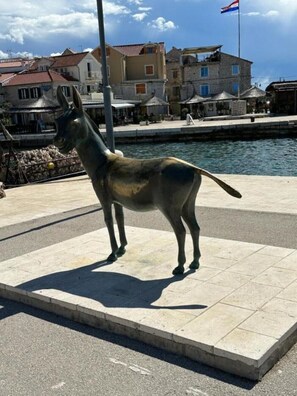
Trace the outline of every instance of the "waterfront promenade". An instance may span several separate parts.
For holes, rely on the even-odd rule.
[[[137,141],[163,141],[193,139],[200,139],[204,140],[229,138],[234,139],[246,138],[247,139],[268,137],[297,136],[297,115],[287,116],[269,116],[262,114],[250,114],[240,117],[211,117],[200,120],[194,120],[194,124],[187,125],[186,120],[165,121],[153,123],[146,125],[134,124],[130,124],[119,126],[114,126],[114,134],[116,143],[122,143]],[[28,134],[25,135],[21,134],[15,136],[16,139],[21,141],[22,146],[27,148],[34,147],[40,147],[52,143],[55,132],[50,133]],[[106,134],[105,124],[99,125],[101,133]],[[5,139],[0,133],[0,142]]]
[[[20,255],[16,254],[0,263],[0,296],[23,302],[93,326],[120,333],[238,375],[252,379],[260,379],[297,339],[297,247],[285,248],[222,238],[201,237],[202,258],[200,269],[195,272],[187,270],[183,277],[172,277],[171,272],[176,263],[177,248],[173,232],[155,229],[153,221],[150,228],[143,228],[139,214],[139,226],[127,226],[129,244],[126,254],[112,265],[105,260],[110,251],[106,227]],[[26,186],[7,190],[7,197],[0,201],[0,232],[14,225],[28,222],[33,219],[48,218],[52,215],[98,204],[87,175],[43,184]],[[244,197],[240,200],[230,197],[209,179],[205,178],[195,204],[199,207],[230,209],[232,223],[232,210],[241,210],[244,217],[246,211],[279,213],[295,217],[297,213],[296,197],[297,177],[275,177],[228,175],[219,175],[228,183],[239,190]],[[188,234],[187,241],[188,262],[191,255],[191,242]],[[1,249],[5,249],[5,240],[1,245]]]

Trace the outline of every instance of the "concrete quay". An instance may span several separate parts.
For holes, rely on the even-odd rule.
[[[120,126],[114,126],[114,137],[116,143],[124,143],[160,141],[199,140],[230,139],[249,139],[285,137],[297,137],[297,116],[265,116],[262,114],[250,114],[242,117],[228,117],[222,116],[206,118],[202,120],[194,120],[194,125],[187,125],[185,120],[164,121],[155,123],[151,123],[147,125],[131,124]],[[15,146],[19,146],[23,148],[40,147],[51,144],[56,133],[52,131],[51,132],[35,134],[20,134],[15,136],[16,141]],[[99,126],[103,135],[106,135],[106,129],[104,124]],[[4,137],[0,135],[0,142],[5,143]]]
[[[132,125],[118,126],[114,127],[114,135],[116,143],[151,142],[197,140],[239,139],[254,139],[284,137],[297,137],[297,116],[263,116],[263,114],[250,114],[242,117],[228,117],[222,116],[206,118],[202,120],[194,120],[194,124],[188,126],[185,120],[171,121],[164,121],[157,123],[151,123],[148,125]],[[100,130],[105,135],[105,125],[101,125]]]
[[[128,336],[246,378],[259,380],[297,340],[297,250],[224,239],[201,237],[202,260],[200,269],[196,272],[188,270],[182,277],[172,277],[171,272],[176,262],[177,248],[173,232],[152,229],[127,226],[128,246],[127,253],[114,263],[107,263],[106,258],[109,253],[108,231],[104,228],[4,261],[0,262],[0,296],[32,305],[92,326],[123,334]],[[97,200],[87,177],[84,176],[37,185],[32,185],[6,190],[7,197],[0,201],[0,229],[18,223],[95,204]],[[230,175],[219,175],[222,179],[239,190],[244,195],[240,201],[230,197],[210,180],[205,178],[195,204],[201,206],[280,213],[296,216],[297,212],[296,198],[297,178]],[[191,240],[187,236],[187,258],[191,258]]]

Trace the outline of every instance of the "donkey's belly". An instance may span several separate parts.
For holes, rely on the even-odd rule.
[[[114,199],[114,203],[115,202],[130,210],[137,211],[149,211],[156,210],[157,208],[153,202],[142,199],[126,199],[123,197],[117,197],[117,199]]]

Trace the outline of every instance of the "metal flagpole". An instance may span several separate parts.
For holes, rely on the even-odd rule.
[[[238,5],[239,6],[238,9],[238,56],[240,59],[240,49],[241,51],[240,42],[241,38],[240,31],[240,26],[241,28],[240,23],[240,0],[239,0]]]
[[[115,150],[114,138],[113,129],[113,122],[111,100],[111,88],[108,79],[106,49],[105,41],[104,24],[103,9],[102,4],[102,0],[97,0],[97,8],[99,31],[99,35],[101,51],[102,74],[103,80],[103,88],[104,106],[106,129],[107,143],[111,151],[114,152]]]
[[[241,52],[241,47],[240,42],[241,38],[240,29],[241,28],[240,23],[240,0],[238,2],[238,57],[240,60]],[[241,78],[241,74],[240,63],[239,66],[239,73],[238,90],[238,99],[240,99],[240,88]]]

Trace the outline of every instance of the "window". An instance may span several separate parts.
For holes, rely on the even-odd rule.
[[[29,89],[27,88],[20,88],[22,89],[18,89],[18,95],[19,99],[29,99]]]
[[[146,84],[142,83],[137,84],[135,86],[136,94],[146,94]]]
[[[209,94],[209,86],[207,85],[201,85],[200,88],[200,95],[203,96],[208,96]]]
[[[153,54],[154,52],[154,48],[152,47],[146,47],[145,52],[147,54]]]
[[[172,78],[174,79],[178,79],[178,70],[173,70],[172,73]]]
[[[175,86],[173,87],[172,88],[172,95],[175,97],[180,97],[180,88],[179,86]]]
[[[30,97],[33,98],[37,98],[41,97],[41,91],[39,87],[32,87],[34,88],[30,88]]]
[[[71,96],[70,91],[70,87],[68,86],[63,86],[61,87],[63,92],[66,97],[70,97]]]
[[[145,65],[145,75],[154,75],[154,65]]]
[[[203,66],[202,68],[201,66],[200,75],[202,77],[208,77],[208,68],[207,66]]]
[[[238,75],[239,73],[239,65],[237,64],[233,64],[232,67],[232,75]]]
[[[232,84],[232,91],[233,93],[238,94],[239,90],[239,84],[240,83],[236,82]]]
[[[91,78],[92,76],[91,67],[91,63],[89,62],[87,62],[87,74],[88,78]]]

